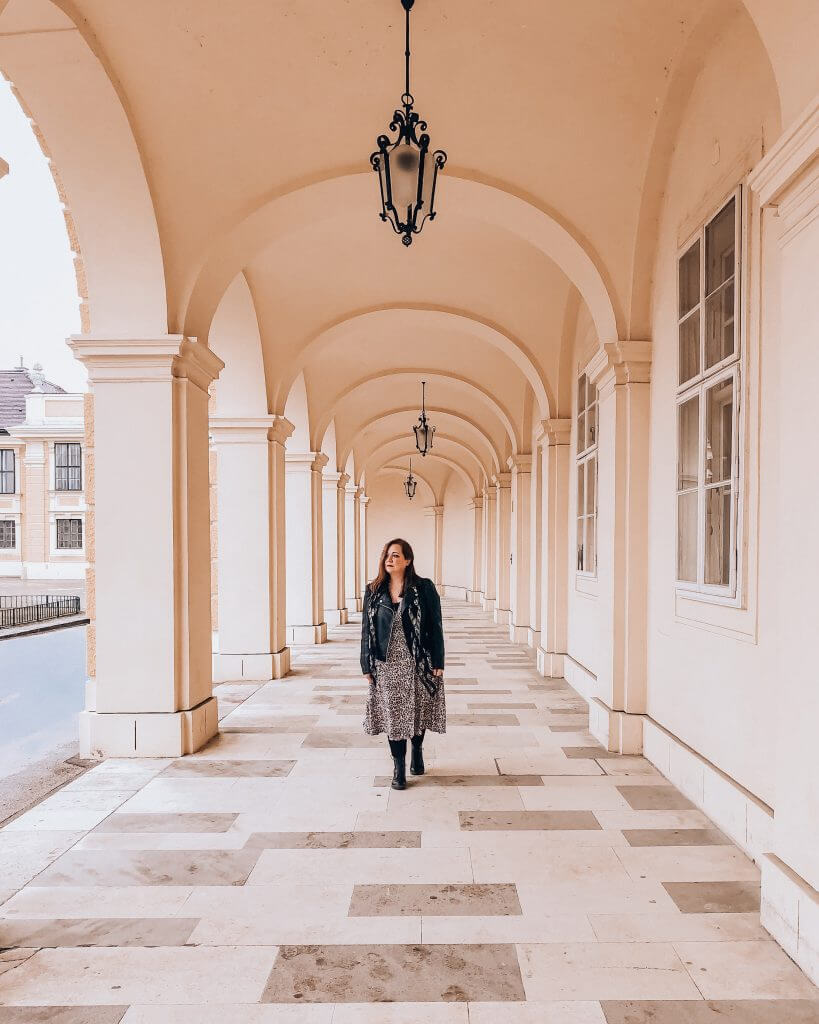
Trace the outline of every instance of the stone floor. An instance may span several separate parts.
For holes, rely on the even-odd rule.
[[[540,679],[528,651],[509,645],[505,632],[474,607],[447,602],[449,734],[426,742],[428,773],[403,792],[391,791],[385,741],[361,733],[364,690],[357,662],[357,626],[332,630],[330,644],[299,652],[291,678],[262,685],[220,686],[224,731],[208,748],[184,760],[106,761],[0,830],[0,1020],[81,1024],[404,1024],[818,1024],[819,993],[758,924],[759,875],[755,866],[642,758],[609,756],[587,733],[584,703],[563,681]]]

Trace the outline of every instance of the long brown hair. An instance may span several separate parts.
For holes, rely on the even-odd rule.
[[[403,557],[411,563],[406,567],[404,579],[404,591],[416,582],[417,578],[414,562],[414,553],[410,544],[402,538],[396,538],[387,542],[382,551],[379,562],[378,571],[375,577],[369,584],[371,592],[375,593],[383,584],[388,576],[386,569],[386,560],[390,547],[394,545],[400,545]]]

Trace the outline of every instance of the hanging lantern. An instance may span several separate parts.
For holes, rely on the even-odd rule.
[[[404,246],[411,246],[414,234],[420,233],[426,221],[435,218],[434,204],[438,173],[446,164],[447,154],[441,150],[430,152],[430,139],[427,133],[427,125],[414,110],[414,98],[410,91],[410,12],[416,0],[399,0],[406,11],[405,91],[401,99],[403,107],[395,110],[388,129],[397,135],[392,139],[386,134],[377,137],[378,149],[370,157],[370,163],[379,176],[381,203],[380,219],[391,224],[395,232],[401,236]]]
[[[413,499],[416,493],[417,485],[417,479],[413,476],[411,466],[411,457],[409,460],[409,473],[404,482],[404,490],[409,500]]]
[[[423,458],[433,448],[433,439],[436,428],[429,423],[425,410],[425,381],[422,381],[422,408],[418,423],[414,425],[413,429],[415,434],[416,446]]]

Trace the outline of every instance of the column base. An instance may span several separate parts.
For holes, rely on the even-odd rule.
[[[213,678],[215,682],[244,679],[261,680],[280,679],[290,671],[290,649],[286,646],[279,653],[235,654],[217,653],[213,655]]]
[[[194,709],[170,713],[100,713],[92,711],[82,711],[79,716],[80,754],[81,758],[130,757],[178,757],[195,752],[218,733],[217,699],[212,696]]]
[[[483,610],[490,613],[494,612],[496,605],[496,599],[483,597],[481,603]]]
[[[509,638],[512,643],[524,645],[528,643],[529,627],[527,626],[518,626],[513,623],[510,623],[509,628]]]
[[[496,606],[494,609],[494,620],[496,624],[507,625],[511,624],[511,609],[503,609]]]
[[[468,603],[479,605],[483,600],[483,592],[474,590],[467,591],[466,599]]]
[[[548,652],[538,645],[537,652],[537,670],[541,676],[552,678],[562,678],[564,675],[564,656],[562,653]]]
[[[589,731],[607,750],[624,754],[643,754],[643,715],[611,710],[598,697],[589,699]]]
[[[327,639],[327,622],[316,625],[294,626],[287,626],[287,634],[288,640],[291,645],[316,645],[326,643]]]
[[[325,609],[325,619],[327,627],[337,627],[348,623],[348,612],[346,607],[337,609]]]
[[[346,608],[349,615],[362,612],[362,602],[360,598],[349,598],[347,601]]]
[[[761,859],[761,923],[786,952],[815,984],[819,984],[819,893],[775,854],[764,854]]]
[[[528,629],[528,633],[526,642],[529,647],[535,650],[539,649],[540,637],[540,631],[529,627]]]

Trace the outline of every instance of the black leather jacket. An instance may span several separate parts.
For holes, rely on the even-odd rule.
[[[402,598],[398,612],[394,612],[390,597],[388,584],[386,582],[374,595],[367,586],[365,593],[362,620],[361,649],[361,667],[363,675],[371,672],[371,654],[377,661],[386,662],[388,644],[395,614],[401,614],[403,627],[408,647],[412,651],[412,627],[407,608],[408,590]],[[418,577],[414,585],[417,589],[421,611],[421,629],[423,646],[429,653],[432,666],[437,669],[444,669],[444,642],[440,599],[434,583],[429,579]],[[369,608],[374,602],[375,649],[370,652],[370,641],[368,624]]]

